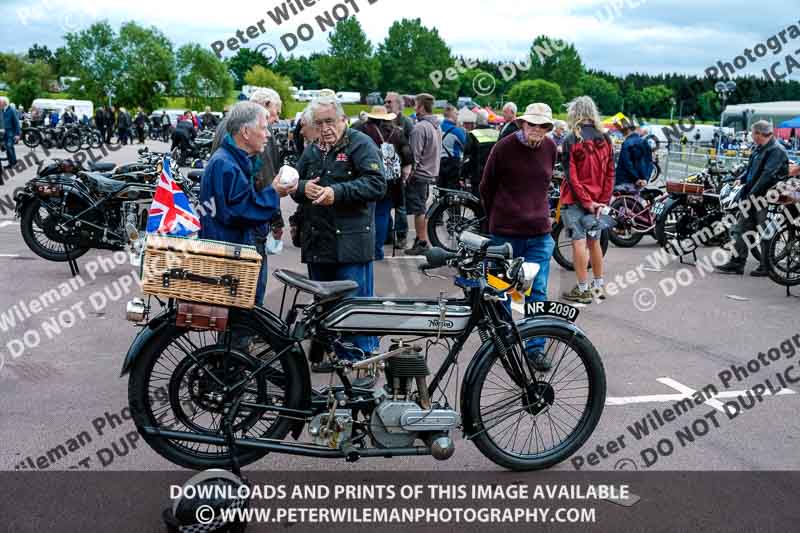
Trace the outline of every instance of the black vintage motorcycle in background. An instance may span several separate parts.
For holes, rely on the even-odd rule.
[[[285,319],[260,306],[250,310],[231,308],[225,331],[195,330],[176,326],[177,303],[172,301],[138,333],[125,358],[121,374],[129,376],[129,402],[135,425],[149,445],[167,460],[184,467],[200,469],[244,466],[271,452],[354,461],[360,458],[429,455],[443,461],[454,454],[454,433],[459,430],[489,459],[506,468],[523,471],[547,468],[567,459],[588,439],[600,419],[606,395],[605,372],[598,353],[581,329],[572,323],[579,310],[557,302],[541,302],[535,310],[547,313],[515,322],[505,304],[510,288],[525,291],[532,283],[539,267],[513,258],[510,245],[491,247],[487,238],[465,232],[460,239],[458,252],[431,249],[421,271],[447,266],[456,269],[455,284],[465,295],[457,299],[350,297],[358,285],[353,281],[317,282],[283,269],[274,274],[289,289],[312,296],[309,302],[292,305]],[[389,347],[358,363],[335,359],[330,387],[314,391],[302,341],[310,339],[330,347],[343,347],[342,335],[389,336]],[[459,356],[469,336],[477,331],[482,345],[470,358],[460,386],[460,402],[448,389],[454,374],[457,388]],[[352,371],[376,365],[384,370],[386,386],[374,389],[356,388],[349,379]],[[553,367],[539,372],[525,354],[526,343],[535,338]],[[486,280],[489,272],[502,277],[509,286],[500,290]],[[236,348],[233,339],[250,338],[248,349]],[[306,427],[309,439],[298,443],[301,437]]]
[[[71,160],[57,160],[40,166],[36,177],[30,180],[15,196],[15,212],[19,219],[23,240],[34,253],[47,260],[61,262],[77,259],[91,249],[123,250],[129,241],[126,229],[128,225],[143,231],[147,222],[147,212],[153,197],[164,154],[153,154],[142,148],[139,162],[123,165],[115,169],[113,164],[90,165],[96,170],[88,170]],[[173,177],[183,188],[192,203],[197,206],[196,196],[191,187],[191,179],[200,179],[195,172],[188,181],[180,175],[177,165],[172,162]]]

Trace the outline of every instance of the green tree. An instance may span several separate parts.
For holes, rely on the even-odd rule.
[[[319,66],[324,56],[318,53],[315,53],[308,56],[300,56],[296,58],[292,55],[286,58],[279,54],[275,61],[270,67],[274,72],[290,78],[295,86],[302,87],[306,89],[317,88],[322,88],[320,84],[320,75]]]
[[[119,105],[130,107],[141,106],[150,111],[160,106],[165,99],[161,89],[170,90],[174,84],[175,74],[174,54],[171,42],[155,27],[145,28],[133,22],[122,25],[117,42],[120,58],[119,64],[121,71],[115,85],[116,100]]]
[[[225,64],[210,50],[197,44],[188,44],[183,46],[178,50],[176,60],[176,67],[180,92],[186,100],[188,106],[194,109],[198,109],[209,105],[221,110],[228,95],[234,86],[234,80]]]
[[[33,63],[22,63],[14,81],[9,83],[9,96],[10,100],[17,104],[28,108],[34,99],[47,93],[49,83],[53,80],[52,69],[49,64],[41,61],[37,61]]]
[[[579,88],[581,93],[592,97],[602,114],[611,115],[621,110],[622,104],[622,97],[619,89],[617,85],[597,76],[588,75],[584,75],[579,82]]]
[[[358,20],[354,16],[338,22],[328,37],[329,48],[328,55],[321,58],[319,63],[320,81],[322,85],[341,91],[357,91],[361,93],[362,102],[366,94],[376,88],[379,74],[379,64],[373,54],[373,48]]]
[[[50,64],[54,61],[54,56],[47,46],[42,46],[35,44],[27,51],[27,57],[29,61],[33,62],[37,61],[41,61]]]
[[[457,95],[458,81],[447,80],[444,76],[438,88],[432,81],[431,74],[436,71],[443,73],[454,65],[450,50],[435,28],[429,29],[422,25],[420,19],[403,19],[393,23],[384,42],[379,46],[377,54],[381,68],[380,88],[381,92],[392,91],[414,94],[422,92],[431,92],[441,98],[454,99]]]
[[[283,105],[283,109],[287,109],[287,104],[293,100],[290,89],[291,81],[289,78],[280,75],[262,66],[258,65],[252,68],[245,76],[246,84],[261,87],[265,87],[273,89],[280,95]]]
[[[476,102],[482,105],[493,105],[497,99],[498,91],[497,77],[489,72],[479,68],[468,69],[458,77],[459,84],[458,95],[463,96],[470,96]]]
[[[67,33],[64,38],[66,42],[65,67],[79,80],[71,85],[72,97],[85,98],[98,102],[106,103],[109,95],[115,92],[119,83],[118,78],[121,74],[122,60],[118,42],[115,33],[107,21],[92,24],[89,28],[76,33]]]
[[[713,91],[706,91],[698,96],[698,105],[700,118],[703,120],[714,120],[718,119],[722,110],[718,95]]]
[[[656,85],[644,88],[640,93],[641,97],[641,115],[648,117],[668,117],[671,104],[670,101],[673,95],[672,91],[664,85]]]
[[[245,74],[255,66],[260,65],[264,67],[269,67],[267,60],[263,55],[249,48],[240,48],[235,55],[225,60],[225,63],[233,76],[235,81],[235,88],[240,89],[245,84],[244,80]]]
[[[543,35],[535,38],[530,50],[530,68],[527,72],[526,79],[544,79],[556,83],[567,98],[577,96],[580,91],[579,82],[585,70],[579,54],[573,44],[557,39],[552,39]]]
[[[535,80],[524,80],[514,85],[510,90],[508,94],[508,99],[515,102],[523,109],[529,104],[539,102],[548,104],[555,113],[562,109],[564,102],[564,97],[559,86],[552,82],[539,79]]]

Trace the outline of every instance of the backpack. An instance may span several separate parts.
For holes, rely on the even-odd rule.
[[[380,149],[383,162],[383,173],[385,178],[388,183],[392,183],[401,177],[401,161],[393,144],[386,142],[379,127],[376,129],[381,140]]]

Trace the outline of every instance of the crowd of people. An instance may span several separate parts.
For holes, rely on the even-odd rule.
[[[546,300],[550,260],[553,250],[548,192],[556,163],[560,161],[567,175],[562,190],[563,211],[578,263],[576,287],[562,296],[569,301],[591,302],[587,265],[591,258],[594,295],[602,294],[603,259],[597,229],[586,220],[608,205],[614,183],[614,156],[611,140],[600,131],[597,108],[590,97],[579,97],[569,104],[567,124],[554,120],[547,104],[533,103],[518,118],[515,104],[506,104],[507,122],[502,131],[493,130],[485,113],[448,107],[441,122],[433,113],[434,98],[427,93],[416,96],[414,123],[403,113],[400,95],[388,92],[383,106],[375,106],[351,127],[333,91],[324,91],[308,105],[296,125],[299,182],[288,185],[282,182],[271,128],[278,119],[282,101],[275,91],[256,91],[249,101],[236,104],[217,128],[212,156],[203,174],[200,201],[215,201],[216,213],[203,215],[201,237],[244,244],[256,244],[264,258],[257,300],[261,305],[266,286],[267,259],[262,242],[271,231],[278,239],[283,227],[279,198],[290,195],[298,207],[290,220],[293,236],[312,281],[356,280],[360,297],[373,295],[373,261],[381,259],[391,224],[401,239],[407,235],[409,215],[415,230],[415,240],[405,253],[418,256],[428,250],[425,215],[430,186],[459,179],[481,197],[487,211],[491,236],[496,243],[510,243],[516,255],[541,265],[530,301]],[[361,359],[378,347],[373,337],[355,337],[334,348],[338,358]],[[319,347],[311,353],[314,371],[330,371],[322,355],[327,347]],[[534,342],[529,345],[530,358],[541,367],[547,367],[540,347]],[[360,376],[360,386],[367,386],[373,376]]]

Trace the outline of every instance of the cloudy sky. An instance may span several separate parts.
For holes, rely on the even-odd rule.
[[[751,47],[792,24],[800,24],[796,0],[766,0],[760,3],[737,0],[543,0],[491,3],[486,0],[433,1],[422,0],[320,0],[277,27],[267,13],[284,4],[283,0],[228,0],[224,2],[201,0],[141,0],[112,3],[93,0],[2,0],[3,15],[0,19],[0,50],[23,52],[34,43],[46,44],[52,49],[61,45],[64,31],[82,29],[97,20],[108,19],[116,29],[121,22],[132,20],[157,27],[178,46],[193,41],[210,48],[212,42],[234,37],[237,31],[264,20],[265,33],[245,46],[269,42],[284,52],[280,37],[304,23],[312,24],[316,31],[314,38],[299,45],[294,52],[306,53],[326,48],[325,35],[315,23],[315,18],[343,3],[352,14],[356,5],[359,19],[373,43],[382,42],[392,22],[404,17],[419,17],[427,27],[436,27],[455,54],[484,58],[510,60],[522,58],[534,37],[542,33],[574,42],[587,66],[621,74],[632,72],[680,72],[701,74],[705,68],[719,60],[731,61],[747,47]],[[757,65],[759,70],[800,47],[798,38],[791,48],[770,60],[771,54]],[[800,79],[800,71],[791,78]],[[298,3],[304,0],[285,0]]]

